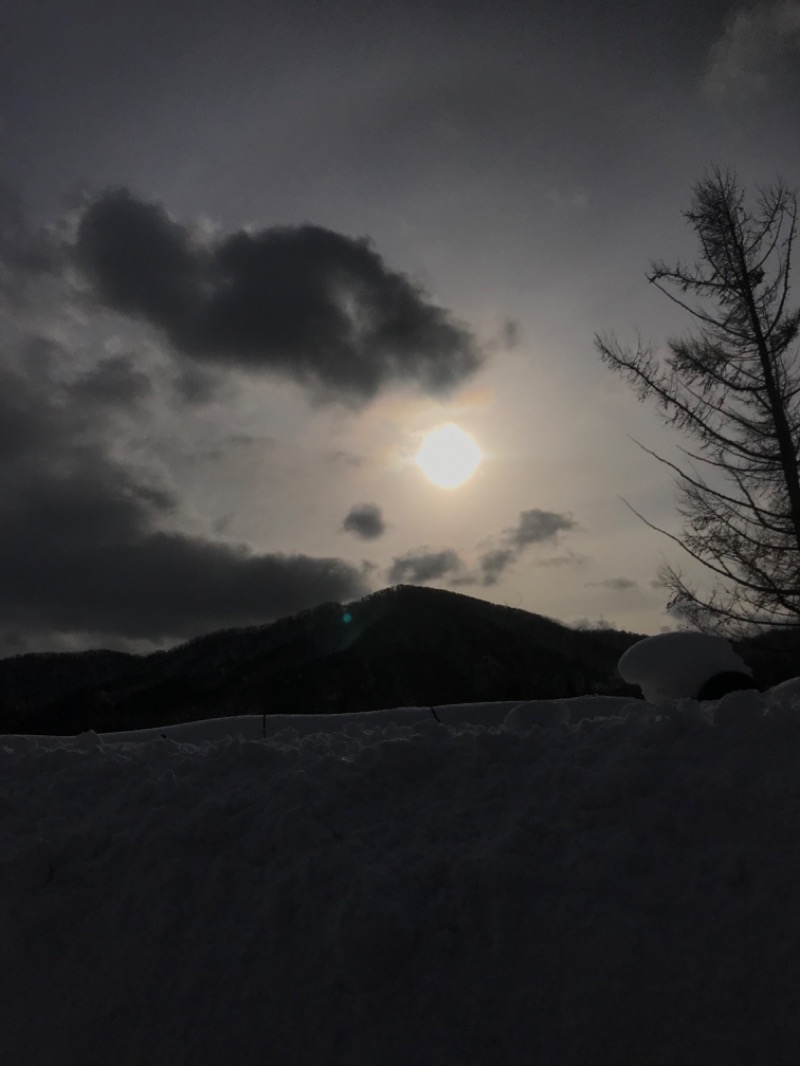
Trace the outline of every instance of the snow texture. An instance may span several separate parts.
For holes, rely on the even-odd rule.
[[[331,718],[229,719],[129,734],[68,738],[0,737],[0,948],[0,1043],[3,1062],[32,1066],[280,1064],[284,1066],[475,1066],[683,1066],[744,1063],[795,1066],[800,1060],[796,981],[800,946],[800,684],[798,679],[764,694],[745,690],[702,705],[690,699],[658,703],[602,697],[496,705],[406,709]]]
[[[665,698],[695,697],[704,683],[717,674],[725,672],[737,672],[752,676],[752,671],[724,638],[698,632],[680,631],[652,636],[636,643],[623,654],[618,665],[619,673],[627,683],[639,685],[646,700],[653,701]]]

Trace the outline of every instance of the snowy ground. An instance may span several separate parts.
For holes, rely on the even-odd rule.
[[[0,1047],[2,1062],[22,1066],[275,1064],[279,1066],[470,1066],[733,1066],[796,1066],[800,1059],[800,680],[766,693],[735,692],[716,703],[632,701],[602,697],[443,709],[401,710],[331,718],[237,719],[101,738],[0,737]]]

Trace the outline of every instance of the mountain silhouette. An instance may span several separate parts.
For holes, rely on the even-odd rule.
[[[613,630],[577,630],[521,609],[501,606],[449,591],[400,584],[346,605],[329,603],[267,625],[217,631],[171,649],[142,656],[107,651],[24,655],[0,661],[0,731],[67,735],[91,729],[101,732],[150,727],[197,719],[252,713],[333,713],[402,706],[577,696],[592,692],[639,695],[616,676],[618,656],[640,636]]]

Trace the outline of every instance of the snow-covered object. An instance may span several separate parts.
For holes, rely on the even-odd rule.
[[[0,737],[0,1060],[16,1066],[288,1064],[292,1066],[485,1066],[594,1066],[752,1063],[791,1066],[800,1062],[796,978],[800,946],[800,771],[800,682],[767,693],[735,692],[708,704],[597,697],[446,709],[452,725],[403,709],[326,720],[284,717],[279,731],[261,738],[259,716],[212,723],[195,723],[177,740],[151,733],[65,738]],[[474,724],[503,718],[507,727]]]
[[[646,700],[653,701],[660,699],[695,698],[705,682],[718,674],[727,672],[740,673],[752,677],[752,671],[724,638],[697,632],[679,631],[649,637],[635,644],[624,653],[618,662],[618,672],[627,683],[639,685]]]

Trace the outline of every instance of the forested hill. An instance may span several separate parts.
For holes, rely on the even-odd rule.
[[[0,661],[0,731],[73,733],[89,729],[110,731],[241,713],[311,713],[367,710],[393,706],[574,696],[591,692],[631,693],[615,674],[618,657],[638,636],[611,630],[574,630],[528,611],[496,605],[453,592],[413,586],[396,586],[347,605],[326,604],[268,625],[214,632],[165,652],[136,656],[104,651],[69,654],[24,655]]]

